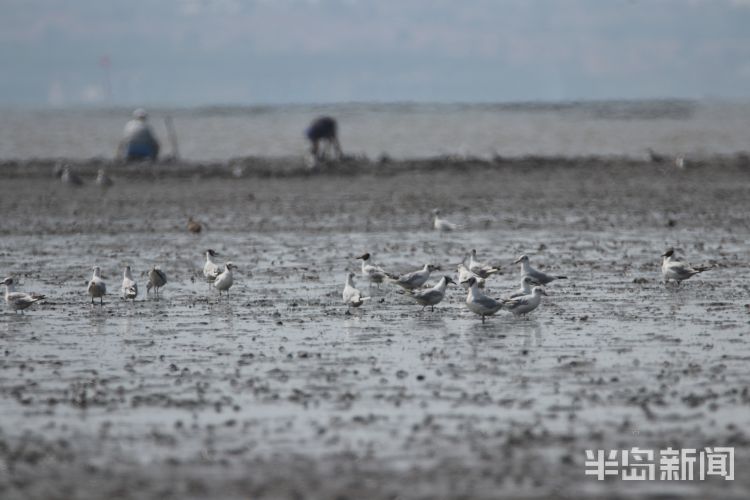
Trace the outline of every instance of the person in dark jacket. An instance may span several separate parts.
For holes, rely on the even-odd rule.
[[[127,161],[139,161],[146,160],[155,161],[159,152],[159,144],[151,128],[147,122],[148,115],[144,109],[138,108],[133,113],[133,118],[126,124],[122,139],[118,149],[118,156]]]
[[[343,155],[337,134],[337,123],[334,118],[327,116],[322,116],[313,121],[306,131],[306,135],[311,144],[311,154],[315,160],[324,160],[331,147],[333,150],[333,158],[340,159]]]

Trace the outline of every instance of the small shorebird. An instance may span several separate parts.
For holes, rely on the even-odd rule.
[[[456,284],[449,276],[443,276],[436,286],[423,290],[410,291],[405,294],[416,300],[418,304],[423,306],[423,311],[425,307],[430,306],[432,311],[434,311],[434,306],[441,302],[444,298],[446,289],[449,283]]]
[[[472,249],[469,259],[468,269],[473,273],[477,275],[482,278],[486,279],[493,274],[501,272],[499,268],[482,263],[476,260],[476,255],[477,253],[475,249]]]
[[[470,271],[469,268],[464,265],[464,263],[460,263],[457,267],[458,275],[458,283],[463,287],[467,289],[469,288],[468,279],[472,277],[476,279],[478,287],[484,290],[485,286],[485,279]]]
[[[440,217],[441,211],[438,209],[433,209],[432,213],[434,217],[433,222],[433,228],[438,231],[447,232],[454,231],[462,228],[462,226],[452,223]]]
[[[188,220],[187,227],[188,231],[194,234],[199,234],[202,230],[202,225],[191,217],[190,216]]]
[[[214,283],[214,287],[218,290],[220,295],[223,290],[229,293],[229,289],[233,283],[233,277],[232,270],[238,268],[231,262],[226,262],[224,267],[224,271],[216,277]]]
[[[520,285],[520,289],[518,292],[514,293],[509,296],[510,299],[521,297],[528,295],[532,293],[532,287],[540,284],[530,276],[524,275],[521,280]]]
[[[2,282],[5,287],[5,301],[8,306],[16,312],[20,311],[22,312],[33,304],[45,298],[44,295],[34,293],[16,292],[13,278],[7,277]]]
[[[360,307],[365,301],[370,299],[370,297],[363,297],[358,289],[355,288],[354,281],[355,273],[348,273],[342,295],[343,302],[349,307]]]
[[[106,284],[101,276],[101,271],[99,266],[94,266],[92,279],[89,281],[87,289],[88,293],[91,297],[92,304],[94,304],[94,298],[100,298],[100,306],[103,305],[103,297],[106,293]]]
[[[110,176],[106,172],[104,168],[100,168],[98,172],[96,180],[96,184],[103,188],[107,188],[112,186],[113,182]]]
[[[69,165],[65,165],[62,170],[61,175],[61,181],[66,184],[72,186],[78,187],[83,185],[82,179],[73,171]]]
[[[122,293],[122,297],[127,300],[133,300],[133,303],[138,295],[138,289],[137,284],[134,280],[132,275],[131,266],[126,266],[123,273],[123,279],[121,289]]]
[[[149,280],[147,287],[147,294],[149,293],[151,288],[155,288],[155,295],[159,295],[159,288],[163,287],[167,282],[167,278],[165,273],[161,270],[159,266],[153,266],[148,274]]]
[[[362,260],[361,273],[371,283],[381,284],[387,277],[387,273],[380,267],[367,262],[371,257],[370,253],[366,253],[356,258]]]
[[[213,261],[213,257],[220,255],[212,249],[207,249],[205,254],[206,260],[203,270],[203,274],[205,279],[210,286],[222,272],[222,268],[217,264]]]
[[[526,255],[521,255],[514,263],[521,263],[521,276],[529,276],[539,284],[544,285],[549,283],[557,279],[567,279],[567,276],[552,276],[532,268],[529,263],[529,257]]]
[[[471,276],[466,283],[469,287],[469,289],[466,300],[466,305],[468,309],[476,314],[481,316],[483,324],[486,316],[490,316],[502,309],[504,305],[503,302],[496,300],[485,295],[479,290],[477,279]]]
[[[530,294],[514,298],[504,300],[503,304],[505,308],[516,316],[528,314],[530,312],[536,309],[540,304],[542,295],[547,295],[545,291],[539,286],[532,287],[532,289]]]
[[[387,276],[389,281],[407,290],[411,290],[419,288],[425,284],[433,271],[437,270],[436,266],[429,264],[425,264],[423,268],[420,270],[398,276],[389,274]]]
[[[670,247],[662,255],[662,273],[663,281],[666,285],[669,281],[674,281],[678,286],[683,281],[688,279],[695,275],[710,269],[710,266],[705,266],[693,267],[686,263],[685,262],[677,261],[674,253],[674,249]]]

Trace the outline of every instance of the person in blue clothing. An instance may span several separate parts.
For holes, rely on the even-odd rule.
[[[310,152],[315,160],[323,160],[332,148],[333,159],[340,159],[343,155],[337,134],[337,123],[334,118],[327,116],[323,116],[315,119],[306,130],[306,135],[311,144]]]
[[[148,116],[147,112],[143,108],[138,108],[133,113],[133,117],[126,125],[124,130],[123,137],[118,148],[118,156],[126,161],[141,161],[146,160],[155,161],[159,152],[159,143],[147,122]]]

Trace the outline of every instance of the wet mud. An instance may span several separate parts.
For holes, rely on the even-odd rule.
[[[707,160],[682,169],[627,160],[435,160],[420,162],[357,162],[311,174],[297,164],[246,159],[219,165],[170,165],[123,167],[95,161],[76,164],[86,183],[81,188],[65,185],[51,175],[52,163],[6,164],[0,170],[0,271],[20,279],[22,289],[48,295],[22,315],[3,308],[0,322],[0,498],[108,498],[588,498],[615,497],[748,498],[750,488],[750,262],[750,169],[743,157]],[[370,287],[359,277],[358,287],[373,299],[348,314],[340,299],[346,272],[360,269],[356,256],[369,251],[376,263],[396,273],[434,263],[449,275],[469,250],[504,270],[487,282],[493,296],[505,296],[517,288],[516,257],[525,252],[538,268],[570,277],[550,284],[541,307],[524,320],[502,312],[483,323],[464,307],[465,291],[454,286],[434,312],[424,311],[392,286]],[[584,474],[585,450],[697,448],[734,446],[736,480],[624,482],[615,477],[600,482]],[[209,247],[239,266],[229,297],[221,297],[202,280],[203,252]],[[714,267],[678,287],[660,284],[659,256],[670,245],[690,262]],[[85,290],[93,265],[101,266],[109,289],[103,307],[92,306]],[[123,266],[132,265],[140,294],[134,304],[118,298]],[[169,278],[158,299],[146,294],[147,270],[158,264]],[[440,234],[431,229],[430,211],[435,207],[464,230]],[[115,184],[105,191],[92,182],[100,165],[107,166]],[[185,229],[189,215],[204,224],[198,236]]]

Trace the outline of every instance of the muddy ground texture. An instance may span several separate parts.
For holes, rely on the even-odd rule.
[[[125,168],[100,162],[76,164],[86,184],[76,189],[52,177],[50,163],[6,164],[0,171],[0,274],[18,277],[23,290],[44,293],[48,298],[22,315],[3,309],[0,320],[0,499],[189,498],[563,498],[636,497],[748,498],[750,492],[750,167],[745,157],[690,163],[687,168],[614,160],[476,162],[444,159],[414,163],[370,162],[309,173],[289,167],[277,176],[269,164],[173,165]],[[525,320],[501,312],[484,324],[464,307],[465,291],[454,287],[434,312],[423,311],[391,286],[359,287],[374,298],[352,314],[339,302],[346,271],[360,268],[354,257],[368,250],[378,264],[396,273],[435,263],[448,275],[471,248],[505,271],[487,282],[494,296],[506,295],[516,287],[518,271],[511,261],[526,252],[537,267],[571,278],[551,284],[542,306]],[[735,446],[735,480],[624,482],[616,478],[600,482],[584,474],[585,450],[633,448]],[[230,296],[221,298],[200,279],[204,250],[211,247],[239,267]],[[691,262],[714,268],[676,288],[660,284],[659,256],[668,245]],[[94,264],[102,267],[110,292],[103,307],[91,306],[85,287]],[[123,265],[134,268],[142,294],[134,304],[117,298]],[[146,297],[146,270],[157,263],[170,279],[159,298]],[[437,208],[465,229],[444,235],[431,230],[430,210]],[[92,183],[100,166],[108,166],[115,185],[106,191]],[[188,215],[205,224],[200,236],[185,230]]]

